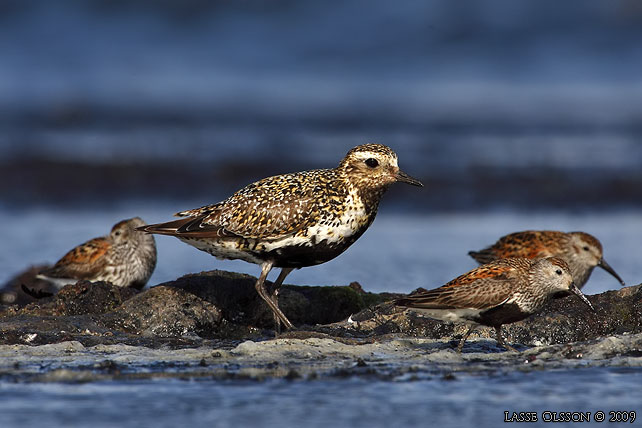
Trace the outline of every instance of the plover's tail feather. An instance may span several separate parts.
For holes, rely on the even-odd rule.
[[[136,229],[142,231],[149,233],[166,235],[178,237],[205,238],[239,238],[239,235],[233,233],[222,227],[203,223],[205,216],[195,218],[190,217],[172,221],[144,226]]]

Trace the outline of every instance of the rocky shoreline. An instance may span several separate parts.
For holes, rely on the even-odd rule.
[[[36,299],[25,305],[4,305],[0,307],[0,370],[3,376],[20,376],[38,380],[73,380],[145,376],[247,377],[260,379],[268,377],[307,378],[320,376],[369,375],[385,377],[410,376],[416,372],[445,374],[455,371],[492,371],[509,367],[518,369],[555,368],[573,361],[582,366],[609,365],[642,366],[642,284],[588,297],[598,312],[592,313],[576,298],[553,300],[543,312],[520,322],[504,326],[505,337],[523,353],[506,352],[494,343],[492,329],[479,328],[465,347],[462,355],[457,355],[453,348],[466,327],[435,321],[395,307],[388,302],[399,295],[367,293],[358,285],[322,287],[284,286],[280,296],[281,306],[298,328],[274,337],[272,315],[254,291],[254,277],[222,271],[211,271],[187,276],[137,292],[103,283],[80,282],[67,286],[54,296]],[[3,292],[17,292],[15,280]],[[147,367],[143,375],[131,367]],[[171,365],[173,374],[163,374]],[[20,296],[20,302],[30,297]]]
[[[85,382],[111,380],[176,379],[264,380],[268,379],[309,380],[359,377],[388,381],[407,381],[433,379],[454,380],[460,375],[491,376],[514,371],[530,371],[598,367],[642,368],[642,334],[611,337],[568,345],[556,345],[535,347],[521,353],[502,352],[483,339],[472,339],[471,344],[472,352],[456,353],[449,344],[439,340],[411,338],[384,338],[376,342],[349,342],[328,338],[312,338],[302,339],[282,338],[264,341],[244,341],[235,346],[219,341],[204,341],[197,347],[176,349],[121,345],[105,345],[85,346],[77,341],[67,341],[46,345],[0,345],[0,377],[8,381],[35,382]]]
[[[4,293],[15,292],[21,304],[0,306],[0,344],[47,344],[73,339],[87,345],[125,343],[136,345],[156,340],[161,344],[177,341],[196,342],[201,339],[236,340],[254,340],[274,338],[272,314],[254,290],[255,276],[215,270],[190,275],[137,292],[128,288],[119,288],[104,282],[91,283],[83,281],[65,287],[53,296],[36,299],[25,294],[20,285],[33,288],[35,283],[20,276],[5,288]],[[357,282],[346,286],[284,286],[280,294],[280,305],[298,329],[283,333],[282,337],[303,337],[307,334],[323,334],[329,337],[371,339],[391,335],[447,340],[463,333],[464,326],[436,321],[393,306],[388,302],[401,295],[390,293],[367,293]],[[614,335],[642,333],[642,284],[588,296],[597,312],[593,313],[576,298],[555,299],[540,313],[520,322],[504,326],[507,337],[513,342],[527,346],[551,345],[591,340]],[[478,337],[493,337],[492,329],[480,327],[474,335]],[[42,294],[44,289],[30,289]],[[25,337],[32,337],[27,343]]]

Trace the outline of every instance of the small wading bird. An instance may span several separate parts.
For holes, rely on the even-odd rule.
[[[109,235],[92,239],[72,249],[53,266],[40,272],[36,278],[47,280],[59,288],[71,283],[75,283],[79,280],[98,281],[106,281],[120,287],[132,287],[140,290],[147,282],[153,273],[156,263],[156,249],[154,237],[136,230],[146,224],[142,219],[136,217],[131,219],[121,221],[114,225]]]
[[[530,259],[548,257],[558,257],[564,259],[568,264],[576,286],[581,289],[588,280],[594,268],[598,266],[612,275],[624,286],[624,282],[604,259],[602,246],[599,240],[592,235],[582,232],[573,232],[567,233],[556,231],[525,231],[509,234],[499,239],[495,244],[477,252],[471,250],[468,254],[480,264],[488,263],[492,261],[504,258],[523,257]]]
[[[466,340],[479,324],[495,328],[497,343],[509,350],[516,351],[504,342],[501,332],[501,325],[519,321],[539,311],[552,296],[560,292],[570,292],[576,295],[593,310],[593,306],[580,290],[575,286],[567,263],[559,258],[553,257],[535,260],[522,258],[501,259],[479,267],[458,277],[439,288],[415,293],[395,301],[395,305],[405,307],[417,312],[439,320],[472,324],[458,345],[457,352],[461,352]]]
[[[381,197],[392,183],[402,182],[421,187],[422,183],[399,170],[397,156],[389,147],[378,144],[364,144],[351,149],[336,168],[293,173],[269,177],[248,185],[221,202],[177,213],[182,219],[139,228],[146,232],[174,236],[187,243],[220,259],[238,259],[261,265],[261,273],[255,285],[257,292],[273,311],[278,332],[280,321],[287,328],[294,327],[278,306],[278,290],[286,277],[293,269],[321,264],[334,258],[343,252],[363,234],[375,218]],[[268,274],[273,267],[281,268],[280,274],[269,292],[265,283]]]

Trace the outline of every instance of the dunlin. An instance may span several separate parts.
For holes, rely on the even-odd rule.
[[[277,331],[281,321],[287,329],[294,327],[278,306],[278,289],[292,269],[321,264],[338,256],[360,237],[374,220],[381,197],[393,182],[403,182],[422,187],[422,183],[399,170],[397,155],[389,147],[378,144],[365,144],[351,149],[336,168],[293,173],[269,177],[248,185],[221,202],[177,213],[183,219],[139,228],[147,232],[174,236],[191,245],[220,259],[238,259],[261,265],[261,273],[254,288],[271,309],[275,317]],[[268,274],[274,266],[282,269],[273,286],[268,290],[265,283]]]
[[[107,281],[119,287],[131,287],[139,289],[145,285],[153,273],[156,263],[156,249],[154,237],[135,229],[146,224],[142,219],[136,217],[131,219],[121,221],[114,225],[109,235],[92,239],[72,249],[53,266],[40,272],[38,278],[47,280],[59,287],[82,280],[95,281]]]
[[[611,274],[623,285],[626,285],[619,276],[604,259],[602,246],[599,240],[592,235],[582,232],[573,232],[567,233],[556,231],[524,231],[510,234],[501,238],[493,245],[477,252],[470,250],[469,255],[481,264],[504,258],[519,257],[531,258],[558,257],[564,259],[569,265],[576,286],[581,289],[586,283],[595,267],[599,266]]]
[[[515,350],[504,342],[501,332],[501,325],[519,321],[539,311],[554,294],[561,292],[570,292],[576,295],[593,310],[593,306],[574,283],[568,265],[563,259],[551,257],[542,259],[511,258],[498,260],[479,267],[435,289],[416,293],[395,301],[395,305],[409,308],[420,313],[442,321],[461,322],[472,324],[458,345],[457,351],[461,352],[465,342],[478,324],[495,328],[497,342],[506,349]]]

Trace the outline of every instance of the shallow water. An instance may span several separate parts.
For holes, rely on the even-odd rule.
[[[0,411],[3,427],[29,426],[46,420],[46,427],[65,427],[79,424],[99,427],[172,427],[181,425],[204,426],[295,426],[326,427],[330,424],[359,427],[427,425],[495,427],[503,423],[504,411],[536,411],[541,421],[544,411],[579,411],[642,410],[640,388],[642,372],[639,368],[613,367],[585,367],[575,361],[571,366],[562,360],[552,369],[508,370],[509,365],[480,370],[459,365],[453,381],[444,377],[444,364],[425,362],[414,372],[399,375],[322,377],[316,380],[224,380],[215,376],[196,377],[192,371],[199,364],[124,364],[130,374],[150,373],[176,373],[167,378],[102,380],[68,378],[28,381],[12,375],[9,367],[0,378]],[[606,259],[630,285],[638,282],[641,274],[637,255],[642,219],[634,212],[608,212],[579,215],[562,212],[525,213],[497,212],[404,215],[383,210],[369,231],[343,255],[330,263],[292,273],[287,282],[295,284],[344,284],[358,280],[366,290],[407,292],[419,286],[434,287],[475,266],[465,252],[486,246],[503,233],[529,228],[543,228],[590,231],[603,241]],[[0,211],[8,244],[0,246],[0,280],[33,263],[52,262],[77,243],[104,233],[112,222],[138,214],[150,222],[164,220],[179,207],[172,204],[150,202],[144,206],[125,204],[106,210],[13,209]],[[176,278],[183,274],[218,268],[257,274],[258,267],[242,262],[219,261],[174,239],[158,237],[159,264],[150,285]],[[590,294],[620,287],[606,272],[596,270],[584,290]],[[45,373],[67,366],[38,361],[38,356],[27,369]],[[380,363],[384,368],[390,355],[382,355]],[[117,357],[108,353],[92,362]],[[474,351],[488,352],[484,346]],[[353,366],[353,358],[344,363]]]
[[[112,381],[83,384],[56,383],[0,384],[0,412],[3,416],[3,427],[41,425],[46,414],[46,427],[65,427],[80,423],[100,427],[135,426],[139,427],[214,426],[227,427],[250,426],[291,426],[326,427],[330,424],[358,427],[391,426],[467,426],[494,427],[503,423],[504,411],[535,411],[541,416],[543,411],[588,411],[633,410],[642,411],[639,385],[642,380],[642,371],[617,368],[593,368],[523,373],[517,372],[496,376],[455,375],[455,380],[445,380],[440,377],[415,381],[382,381],[359,378],[335,380],[305,381],[270,380],[261,382],[253,381],[181,380]]]
[[[4,427],[27,426],[44,421],[46,426],[92,425],[99,427],[124,426],[302,426],[322,427],[331,424],[360,427],[418,424],[493,427],[503,422],[504,411],[533,411],[545,418],[544,412],[640,411],[641,358],[639,352],[627,355],[629,349],[640,347],[640,335],[628,335],[577,345],[573,348],[584,356],[580,359],[567,358],[568,349],[563,345],[529,349],[521,354],[503,352],[484,339],[473,339],[464,354],[458,355],[446,342],[425,339],[390,339],[368,344],[347,344],[328,339],[283,339],[260,342],[244,342],[235,347],[218,348],[215,342],[199,348],[174,350],[115,345],[84,347],[77,341],[42,346],[10,345],[0,347],[0,410]]]

